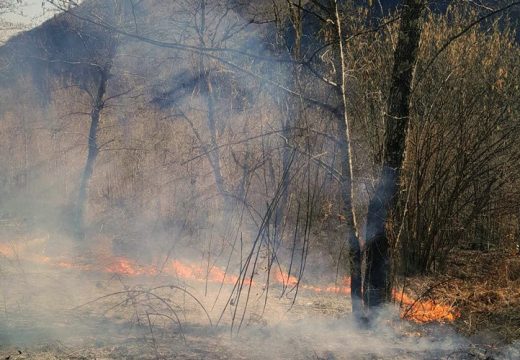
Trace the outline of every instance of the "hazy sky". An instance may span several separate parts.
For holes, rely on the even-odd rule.
[[[7,12],[0,14],[0,41],[4,41],[9,37],[24,29],[30,28],[38,25],[54,14],[54,7],[45,0],[22,0],[22,4],[16,6],[15,11]]]
[[[6,13],[2,15],[2,18],[10,22],[30,22],[32,18],[36,17],[40,17],[44,15],[44,8],[49,9],[51,8],[51,5],[41,0],[23,0],[22,4],[18,5],[15,12]],[[41,3],[45,3],[44,7]]]

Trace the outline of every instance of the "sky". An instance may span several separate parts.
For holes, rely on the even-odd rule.
[[[32,18],[38,18],[44,16],[46,12],[49,13],[49,11],[45,11],[45,9],[49,10],[52,6],[43,0],[22,0],[21,4],[17,6],[15,11],[6,13],[1,15],[2,19],[11,22],[15,22],[30,23]]]
[[[18,32],[38,25],[55,14],[54,7],[45,0],[22,0],[21,4],[16,6],[15,11],[7,12],[0,14],[0,41],[3,42],[9,37],[14,35]]]

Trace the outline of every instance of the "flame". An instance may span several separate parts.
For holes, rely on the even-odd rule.
[[[8,258],[10,258],[15,257],[16,253],[14,247],[7,244],[2,244],[4,243],[0,244],[0,254]]]
[[[120,257],[116,257],[109,265],[105,267],[105,271],[111,273],[115,273],[123,275],[135,276],[142,275],[152,275],[152,276],[157,274],[157,270],[153,267],[139,266],[134,262],[126,258]]]
[[[177,259],[171,260],[161,270],[154,266],[144,266],[126,257],[100,256],[99,264],[81,264],[61,259],[54,259],[44,255],[28,252],[30,243],[17,246],[0,243],[0,254],[8,258],[13,258],[23,256],[24,259],[34,262],[65,269],[88,271],[98,271],[129,276],[154,276],[161,273],[187,280],[209,282],[222,284],[233,285],[242,280],[239,276],[229,273],[224,269],[218,266],[203,266]],[[393,289],[393,299],[401,304],[401,317],[420,323],[435,322],[450,322],[461,316],[459,312],[451,306],[437,303],[431,300],[416,300],[401,291]],[[350,277],[344,277],[340,284],[332,284],[321,286],[303,283],[296,277],[280,269],[275,269],[272,277],[275,283],[288,287],[295,287],[317,293],[328,293],[344,295],[350,295]],[[255,282],[247,278],[242,281],[247,286],[256,286]]]
[[[451,322],[460,317],[460,313],[456,309],[451,306],[437,303],[432,300],[415,300],[404,293],[404,292],[394,289],[392,293],[395,300],[401,304],[401,316],[419,323],[438,322]]]
[[[282,270],[278,269],[275,273],[274,280],[275,278],[276,282],[285,286],[291,286],[293,287],[298,285],[300,288],[318,293],[331,293],[347,295],[350,294],[350,277],[344,277],[340,285],[333,284],[335,285],[330,284],[326,286],[315,286],[307,284],[302,284],[301,281],[299,282],[297,277],[290,275]]]
[[[169,265],[170,266],[165,267],[164,272],[171,275],[176,276],[180,278],[198,281],[206,281],[231,285],[236,283],[241,280],[238,276],[228,273],[222,268],[217,266],[205,267],[195,264],[182,262],[179,260],[172,260]],[[250,279],[245,279],[243,284],[248,285],[253,284]]]
[[[275,272],[275,280],[279,283],[284,285],[285,286],[294,286],[298,284],[298,279],[294,276],[290,275],[282,270],[280,268],[279,270]]]
[[[346,276],[343,279],[340,285],[335,284],[333,285],[321,286],[323,287],[304,284],[302,286],[303,289],[311,291],[318,293],[331,293],[335,294],[348,295],[351,293],[350,286],[350,277]]]

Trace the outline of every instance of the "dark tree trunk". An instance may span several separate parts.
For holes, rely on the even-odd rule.
[[[84,217],[88,196],[88,191],[89,183],[93,173],[94,166],[99,150],[97,142],[97,135],[100,118],[100,114],[104,106],[104,98],[109,75],[109,69],[102,69],[100,72],[100,77],[99,84],[90,115],[91,120],[88,138],[88,153],[86,163],[81,177],[78,195],[74,217],[76,235],[80,239],[84,237]]]
[[[409,117],[411,87],[416,63],[420,37],[422,29],[422,18],[427,0],[405,0],[403,6],[398,41],[394,56],[394,63],[389,96],[387,106],[383,163],[382,170],[375,193],[369,204],[367,217],[366,240],[366,254],[367,264],[365,276],[364,299],[368,308],[376,308],[386,301],[390,297],[389,272],[390,263],[388,235],[385,230],[385,225],[389,215],[397,204],[400,179],[400,173],[404,155]]]
[[[355,318],[359,321],[364,315],[363,309],[362,294],[361,249],[353,207],[352,200],[352,180],[349,169],[351,165],[349,160],[351,156],[350,149],[344,138],[339,141],[340,151],[342,175],[340,187],[341,187],[341,193],[343,209],[347,231],[346,236],[346,240],[348,247],[348,258],[351,280],[350,288],[351,292],[352,312]],[[342,133],[347,131],[343,121],[341,119],[338,123]]]

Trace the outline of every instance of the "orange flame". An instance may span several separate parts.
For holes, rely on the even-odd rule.
[[[337,285],[337,284],[325,286],[323,287],[304,284],[302,286],[303,289],[312,291],[318,293],[331,293],[335,294],[348,295],[351,293],[350,286],[350,277],[347,276],[343,278],[341,285]]]
[[[394,299],[401,304],[401,316],[419,323],[438,322],[451,322],[457,319],[461,315],[456,309],[451,306],[437,303],[431,300],[415,300],[410,297],[401,291],[401,293],[394,288],[393,294]]]
[[[138,266],[137,264],[126,258],[118,257],[106,267],[105,266],[105,271],[111,273],[115,273],[125,275],[135,276],[142,275],[156,275],[157,273],[156,268],[150,267]]]
[[[7,244],[0,244],[0,254],[6,257],[11,258],[15,256],[16,254],[16,253],[15,249],[11,246]]]
[[[200,281],[206,281],[231,285],[233,285],[240,280],[238,276],[228,273],[223,269],[217,266],[213,266],[208,269],[198,265],[185,263],[178,260],[172,260],[169,265],[163,270],[168,274],[185,279]],[[251,284],[251,279],[245,279],[243,283],[247,285]]]
[[[275,280],[279,283],[284,285],[285,286],[293,286],[297,284],[298,284],[298,280],[296,277],[284,272],[284,271],[280,269],[275,272]]]

